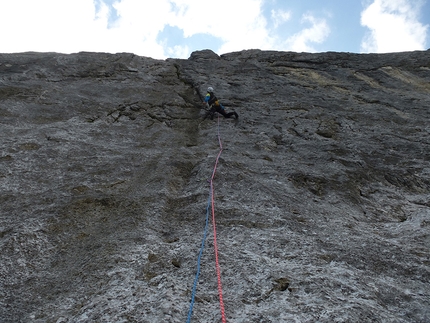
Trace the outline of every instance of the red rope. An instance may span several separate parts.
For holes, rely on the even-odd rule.
[[[221,276],[218,255],[217,237],[216,230],[215,214],[214,197],[214,190],[213,181],[216,171],[219,159],[223,149],[219,131],[219,115],[218,117],[218,138],[220,149],[217,157],[212,175],[210,182],[211,196],[212,220],[213,224],[214,246],[215,257],[216,271],[218,283],[218,288],[220,307],[221,311],[222,323],[226,323],[225,311],[224,306],[222,291]]]

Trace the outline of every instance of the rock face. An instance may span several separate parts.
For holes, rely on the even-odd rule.
[[[214,180],[217,237],[226,317],[228,322],[369,322],[430,323],[430,111],[430,51],[372,55],[337,53],[314,54],[250,50],[219,56],[208,50],[193,53],[188,60],[170,59],[164,61],[127,54],[82,53],[67,55],[52,53],[0,54],[0,322],[186,322],[204,228],[211,176],[219,149],[218,132],[223,148]],[[213,248],[213,232],[210,227],[203,253],[192,322],[221,322]],[[240,119],[204,119],[201,101],[207,86],[213,86],[218,97],[228,111],[237,110]]]

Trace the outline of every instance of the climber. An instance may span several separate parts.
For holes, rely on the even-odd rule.
[[[222,114],[225,118],[229,118],[234,115],[236,119],[238,119],[238,115],[235,111],[227,113],[224,107],[220,104],[218,100],[214,94],[214,91],[212,87],[208,87],[204,102],[203,102],[209,109],[204,118],[205,119],[209,116],[210,116],[212,121],[215,113],[216,112]]]

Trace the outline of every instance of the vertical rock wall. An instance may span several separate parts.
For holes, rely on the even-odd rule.
[[[209,191],[208,184],[218,150],[218,128],[224,146],[214,183],[219,249],[227,322],[426,322],[430,319],[429,268],[430,193],[429,136],[430,51],[376,55],[337,53],[312,54],[250,50],[219,56],[210,51],[194,52],[188,60],[170,59],[163,61],[127,54],[80,53],[69,55],[50,53],[0,54],[0,300],[0,322],[185,322],[203,232]],[[211,233],[205,247],[192,322],[214,322],[220,319]],[[238,111],[239,120],[226,119],[202,120],[205,113],[200,102],[207,86],[212,86],[227,111]]]

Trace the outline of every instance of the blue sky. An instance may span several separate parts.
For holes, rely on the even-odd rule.
[[[302,52],[322,52],[329,51],[363,53],[378,53],[430,49],[430,0],[219,0],[215,1],[201,0],[0,0],[0,53],[8,53],[29,51],[70,53],[82,51],[105,52],[130,52],[139,55],[162,59],[170,57],[187,59],[194,50],[210,49],[219,54],[247,49],[276,50]]]

